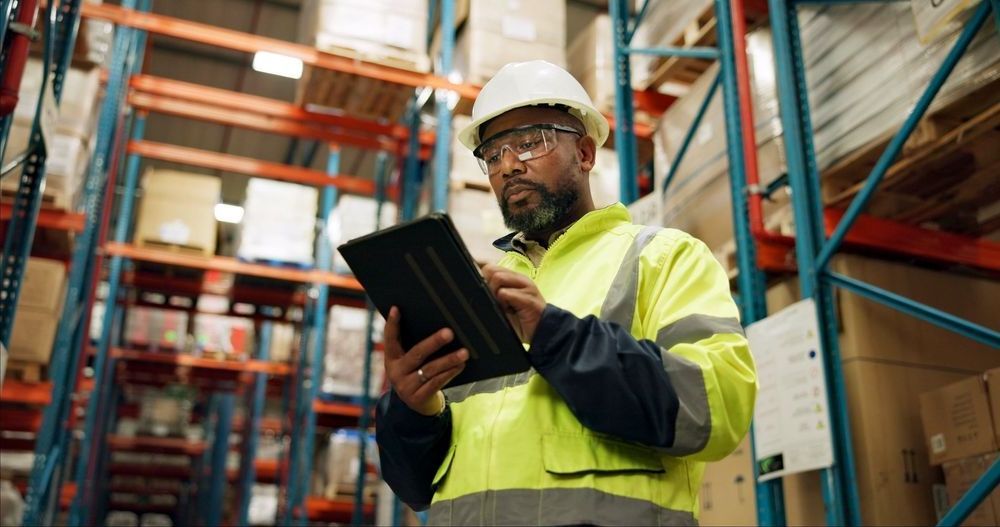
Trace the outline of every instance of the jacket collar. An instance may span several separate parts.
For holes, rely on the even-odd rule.
[[[620,202],[615,204],[589,212],[579,220],[570,226],[563,235],[572,237],[583,236],[597,232],[602,232],[620,224],[632,222],[628,209]],[[494,241],[493,246],[505,252],[517,250],[514,244],[514,240],[519,233],[513,232]]]

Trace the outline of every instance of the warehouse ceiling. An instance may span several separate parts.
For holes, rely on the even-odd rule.
[[[251,67],[252,55],[150,34],[150,45],[143,73],[287,101],[294,101],[297,81],[254,71]],[[298,142],[288,137],[152,113],[148,121],[145,139],[277,162],[301,164],[309,147],[308,142]],[[296,42],[301,0],[153,0],[153,11],[160,14],[248,33]],[[371,179],[374,169],[374,155],[351,148],[343,148],[339,172]],[[584,25],[596,10],[606,9],[607,1],[569,0],[568,19],[569,31]],[[223,202],[239,204],[243,201],[247,176],[226,173],[223,186]],[[326,170],[327,148],[321,144],[311,164],[316,170]],[[150,165],[200,172],[209,171],[160,161],[143,161]]]

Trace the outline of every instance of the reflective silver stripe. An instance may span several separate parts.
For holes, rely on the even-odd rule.
[[[653,239],[660,228],[655,226],[646,226],[637,235],[625,256],[613,281],[601,309],[600,319],[618,324],[627,331],[630,332],[636,307],[641,252],[649,242]]]
[[[556,488],[539,490],[517,489],[479,492],[451,500],[442,500],[431,505],[428,525],[582,525],[658,526],[663,525],[694,526],[698,523],[691,512],[668,509],[647,501],[605,493],[597,490],[584,488]]]
[[[692,344],[717,334],[733,333],[743,336],[745,331],[736,317],[719,317],[702,314],[692,314],[678,320],[659,330],[656,341],[659,345],[668,350],[679,343]]]
[[[498,392],[505,388],[514,387],[525,384],[529,381],[532,376],[537,372],[531,368],[524,372],[501,377],[488,379],[450,388],[445,389],[444,392],[449,402],[454,403],[460,402],[473,395]]]
[[[713,330],[724,328],[721,324],[708,323],[702,328],[695,331],[696,321],[703,317],[716,323],[718,318],[704,315],[691,315],[661,329],[658,333],[655,343],[660,346],[661,360],[679,402],[679,407],[675,425],[675,434],[673,446],[663,450],[671,455],[680,456],[691,454],[702,450],[709,441],[711,432],[711,412],[703,372],[699,365],[687,359],[667,351],[674,345],[681,343],[694,343],[717,333]],[[736,321],[738,332],[742,334],[742,329]],[[734,333],[730,330],[718,331],[724,333]],[[687,337],[680,340],[676,337]]]

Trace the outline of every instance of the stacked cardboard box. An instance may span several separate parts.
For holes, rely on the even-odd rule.
[[[218,203],[221,190],[221,180],[217,177],[149,167],[143,177],[143,193],[134,235],[136,246],[165,246],[194,252],[209,256],[215,254],[217,234],[214,206]]]
[[[395,63],[403,62],[420,71],[428,71],[430,63],[427,53],[427,23],[428,9],[427,0],[306,0],[301,7],[299,35],[303,43],[331,53],[350,54],[366,60]]]
[[[324,368],[324,376],[321,388],[323,393],[351,397],[360,397],[363,393],[363,372],[367,342],[368,310],[338,305],[330,309]],[[384,369],[383,352],[376,348],[372,353],[369,390],[369,394],[374,397],[381,393],[384,379]],[[374,339],[381,340],[383,319],[376,314],[372,334]]]
[[[65,293],[66,267],[62,262],[37,258],[30,258],[27,263],[21,285],[9,351],[9,360],[44,365],[48,364],[61,314]]]
[[[1000,367],[980,375],[972,376],[921,395],[921,413],[925,434],[930,451],[930,460],[933,465],[942,465],[949,503],[953,505],[1000,456]],[[992,492],[972,513],[962,525],[968,526],[990,526],[1000,524],[1000,488]]]
[[[62,101],[54,120],[50,122],[47,133],[52,143],[47,149],[46,176],[44,194],[49,205],[64,209],[74,209],[78,203],[84,176],[94,144],[100,84],[100,73],[98,68],[80,69],[70,67],[65,76]],[[10,162],[28,149],[32,126],[41,92],[42,61],[30,57],[26,64],[4,157],[4,165]],[[16,191],[19,178],[4,178],[2,185],[4,192]],[[51,78],[46,90],[51,94]]]
[[[677,0],[668,2],[651,2],[642,23],[638,26],[631,43],[631,47],[644,48],[668,47],[696,39],[689,34],[705,27],[697,25],[698,20],[711,13],[712,5],[711,0]],[[651,55],[637,54],[631,57],[631,65],[633,84],[643,89],[649,86],[662,59]]]
[[[753,455],[748,435],[728,457],[718,462],[708,464],[705,470],[700,492],[699,524],[705,526],[717,526],[750,525],[756,522],[755,486],[753,464]]]
[[[315,240],[315,231],[318,208],[318,192],[316,188],[265,179],[254,178],[248,182],[239,248],[236,254],[241,258],[249,260],[260,260],[286,262],[312,265]]]
[[[613,113],[615,101],[615,88],[612,23],[609,14],[599,13],[581,31],[572,36],[567,48],[567,69],[584,87],[599,110],[606,113]]]
[[[941,387],[996,366],[996,351],[877,303],[843,291],[837,291],[837,309],[840,321],[840,344],[863,524],[877,525],[928,525],[936,522],[932,488],[939,477],[931,467],[920,415],[920,397],[924,392]],[[1000,282],[928,270],[875,259],[847,255],[835,257],[832,270],[865,281],[994,329],[998,326],[995,313],[1000,312]],[[819,473],[811,472],[783,478],[788,525],[821,525],[825,523]],[[795,280],[773,285],[767,295],[769,311],[774,312],[800,298]]]
[[[466,82],[482,85],[507,63],[541,59],[565,68],[566,62],[566,3],[562,0],[469,0],[467,21],[457,35],[454,59],[454,70],[459,72]]]
[[[505,226],[495,195],[492,190],[483,190],[472,188],[454,189],[449,196],[449,215],[474,260],[484,263],[495,263],[502,254],[491,244],[497,239],[511,232]]]

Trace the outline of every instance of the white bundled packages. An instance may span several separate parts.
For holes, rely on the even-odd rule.
[[[239,248],[237,252],[238,257],[250,260],[270,260],[308,265],[313,264],[316,222],[318,207],[318,192],[316,188],[290,183],[254,178],[248,182]]]
[[[328,221],[328,233],[334,252],[334,271],[340,273],[349,273],[350,269],[335,247],[348,241],[371,233],[376,230],[376,217],[378,205],[375,199],[366,197],[351,195],[342,195],[333,210]],[[384,228],[396,224],[397,214],[397,207],[391,201],[385,201],[382,206],[380,219],[378,223],[378,228]]]
[[[323,381],[321,388],[323,393],[351,397],[360,397],[363,393],[362,385],[366,348],[366,332],[368,328],[368,313],[366,309],[335,305],[330,309]],[[381,392],[384,376],[383,352],[376,349],[372,351],[369,395],[375,397]],[[373,322],[372,334],[375,342],[380,341],[385,321],[376,313]]]

